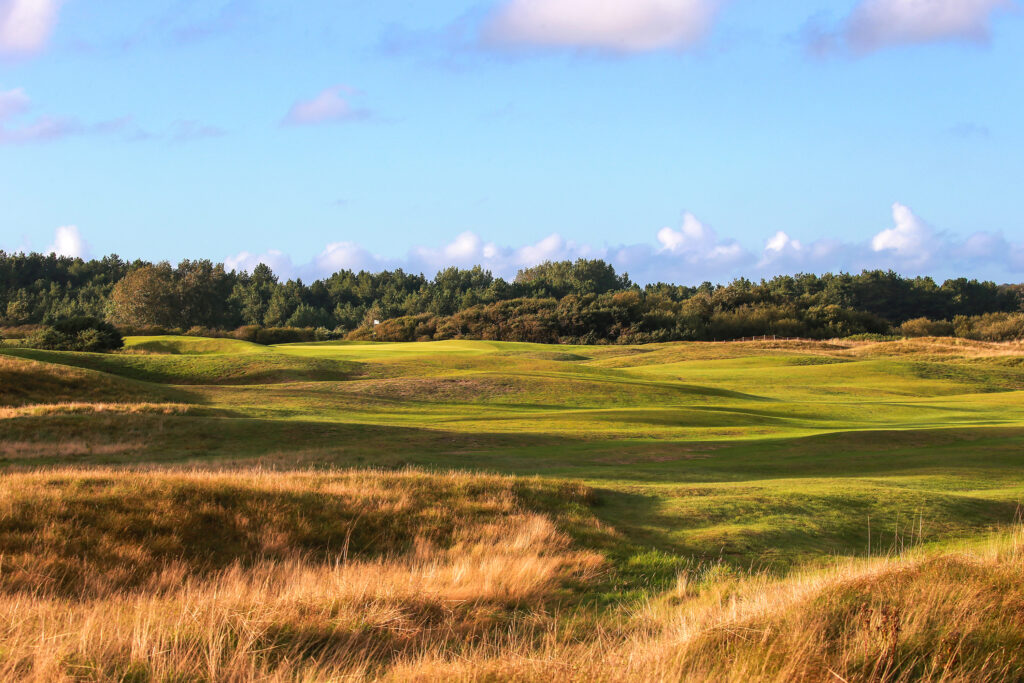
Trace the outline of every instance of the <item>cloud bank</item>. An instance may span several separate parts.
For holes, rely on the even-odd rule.
[[[780,230],[765,239],[760,249],[749,249],[733,239],[723,237],[692,214],[685,214],[680,227],[664,227],[656,232],[651,243],[598,247],[569,241],[556,233],[527,246],[504,246],[485,240],[475,232],[464,232],[440,247],[416,246],[399,258],[382,257],[351,241],[331,243],[309,262],[297,264],[281,250],[264,253],[241,252],[224,260],[229,269],[250,270],[259,263],[265,263],[281,276],[315,279],[343,269],[376,271],[397,268],[431,275],[448,266],[469,267],[479,265],[509,279],[518,271],[550,259],[604,258],[642,284],[661,281],[695,285],[703,281],[724,282],[740,276],[754,278],[801,272],[858,271],[865,269],[892,269],[907,275],[932,275],[940,279],[955,276],[981,277],[1005,281],[1024,281],[1024,243],[1012,243],[999,233],[979,232],[962,239],[936,230],[907,207],[897,202],[892,208],[892,226],[882,227],[869,239],[858,243],[826,239],[805,243]]]
[[[496,10],[484,25],[483,40],[492,45],[583,48],[600,49],[626,53],[689,47],[697,43],[708,34],[721,0],[510,0]]]
[[[62,0],[0,0],[0,53],[15,54],[31,54],[43,49],[48,42],[57,21]]]

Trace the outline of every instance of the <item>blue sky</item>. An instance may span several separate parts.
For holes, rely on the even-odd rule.
[[[643,0],[444,0],[416,4],[391,0],[285,3],[262,1],[0,0],[0,248],[157,260],[208,257],[241,269],[263,260],[287,275],[311,278],[341,268],[403,267],[432,274],[439,266],[481,263],[504,275],[546,258],[604,257],[642,281],[698,282],[788,272],[891,267],[909,274],[966,275],[1006,281],[1024,281],[1024,227],[1019,200],[1024,172],[1024,8],[1010,0]]]

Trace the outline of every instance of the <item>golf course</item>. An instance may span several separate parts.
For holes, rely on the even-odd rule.
[[[129,336],[122,352],[100,354],[0,346],[1,588],[0,674],[38,680],[604,679],[791,680],[1007,680],[1024,667],[1024,592],[1019,508],[1024,496],[1024,345],[941,338],[882,341],[772,341],[579,346],[460,340],[416,343],[318,342],[265,346],[233,339]]]

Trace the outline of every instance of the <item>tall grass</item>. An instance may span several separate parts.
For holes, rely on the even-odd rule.
[[[559,527],[588,494],[565,484],[480,475],[364,472],[301,474],[258,472],[60,472],[8,475],[0,492],[0,680],[73,680],[536,680],[876,681],[1012,679],[1024,670],[1024,536],[1019,528],[996,537],[987,545],[853,561],[782,577],[748,576],[718,565],[682,575],[674,589],[642,606],[599,609],[567,599],[569,585],[592,586],[606,569],[602,556],[575,546]],[[329,555],[305,549],[311,538],[320,546],[339,540]],[[343,527],[323,526],[336,517],[347,522]],[[210,555],[212,547],[231,554]]]
[[[602,556],[574,548],[551,516],[529,510],[529,506],[571,504],[586,490],[510,478],[448,474],[357,472],[331,474],[123,472],[64,470],[7,476],[0,489],[0,680],[192,680],[313,679],[378,673],[397,658],[431,651],[452,653],[511,629],[549,627],[554,619],[549,609],[568,582],[589,583],[604,570]]]
[[[480,647],[473,655],[450,659],[432,654],[404,662],[388,671],[393,680],[417,680],[628,681],[632,680],[745,681],[1009,681],[1024,677],[1024,534],[1018,529],[998,536],[989,546],[942,553],[915,553],[866,561],[845,561],[827,569],[774,580],[765,576],[737,577],[726,571],[711,571],[694,585],[693,578],[685,575],[674,593],[636,612],[625,632],[605,631],[569,644],[551,636],[539,647],[498,642]]]

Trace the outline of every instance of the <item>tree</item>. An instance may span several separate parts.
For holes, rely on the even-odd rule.
[[[225,271],[222,264],[214,265],[210,260],[200,260],[196,261],[184,260],[178,266],[174,274],[175,292],[177,300],[179,325],[184,328],[196,326],[213,328],[227,326],[233,327],[238,322],[237,318],[232,320],[231,312],[225,302],[229,299],[233,285],[232,279]]]
[[[31,310],[28,302],[23,299],[16,299],[8,302],[6,309],[6,318],[10,323],[19,324],[27,322],[31,316]]]
[[[560,298],[569,294],[601,294],[630,288],[632,284],[627,274],[617,275],[613,266],[602,260],[579,259],[574,262],[568,261],[546,262],[532,268],[519,270],[514,282],[530,297],[551,297]]]
[[[253,270],[253,274],[249,275],[242,273],[235,285],[230,298],[237,307],[243,324],[250,325],[263,325],[273,292],[279,287],[278,279],[269,266],[260,262]]]
[[[174,277],[169,264],[162,263],[156,266],[144,266],[130,272],[112,289],[108,314],[108,319],[116,325],[143,327],[147,326],[176,327],[180,321],[176,298],[174,294]]]

